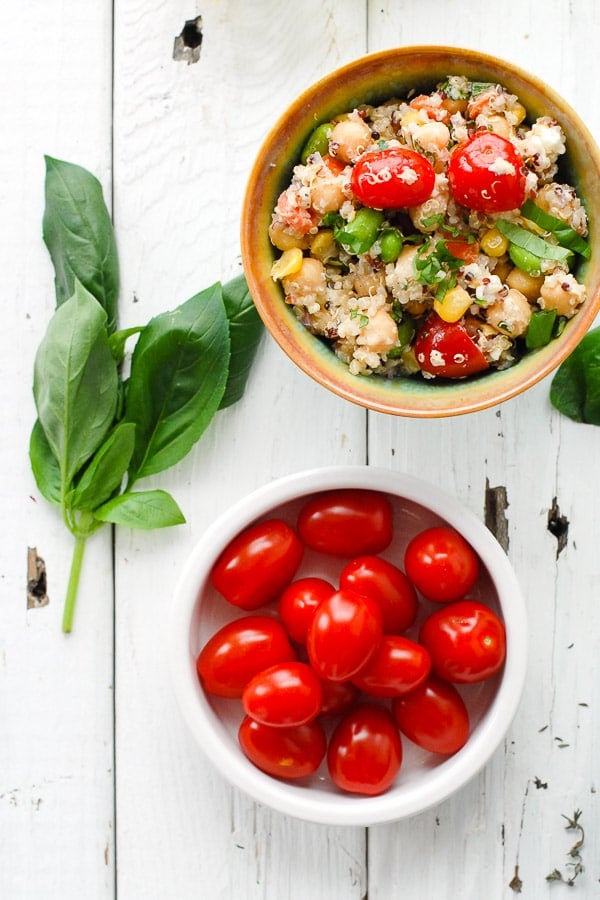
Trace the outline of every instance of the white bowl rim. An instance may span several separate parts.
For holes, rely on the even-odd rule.
[[[224,778],[258,802],[286,814],[321,824],[361,826],[397,821],[424,811],[449,797],[474,777],[489,760],[504,738],[516,713],[524,686],[527,667],[527,619],[525,603],[514,571],[502,547],[478,517],[453,497],[435,485],[413,476],[370,465],[343,465],[308,469],[275,479],[243,497],[221,514],[207,529],[195,545],[182,570],[175,589],[169,623],[168,652],[172,685],[184,718],[202,751]],[[190,621],[196,605],[199,587],[207,577],[216,555],[215,547],[222,548],[246,525],[283,503],[321,491],[348,487],[363,488],[394,494],[426,507],[458,529],[482,557],[497,590],[507,633],[507,654],[501,682],[490,707],[465,746],[438,766],[427,784],[404,786],[400,795],[391,790],[374,798],[316,791],[272,778],[255,767],[236,749],[219,738],[218,721],[208,725],[214,714],[199,685],[194,666],[190,665]]]

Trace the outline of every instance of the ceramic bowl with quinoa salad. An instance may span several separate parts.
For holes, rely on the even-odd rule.
[[[254,300],[269,330],[300,367],[339,394],[370,408],[410,415],[449,415],[489,406],[515,395],[554,369],[584,335],[598,308],[598,264],[592,249],[594,218],[598,208],[599,152],[581,120],[548,86],[509,65],[473,52],[434,48],[379,53],[346,67],[345,77],[324,79],[299,99],[269,136],[251,175],[243,218],[254,211],[253,236],[242,221],[243,261]]]

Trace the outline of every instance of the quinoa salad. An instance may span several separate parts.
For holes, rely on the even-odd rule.
[[[545,115],[530,122],[524,104],[500,84],[476,82],[454,74],[430,92],[354,109],[318,126],[307,141],[289,184],[278,197],[268,235],[278,254],[271,271],[299,320],[314,334],[326,341],[354,375],[407,376],[454,379],[512,366],[521,356],[554,340],[586,299],[586,289],[576,278],[578,262],[589,257],[587,213],[573,186],[561,182],[558,165],[566,149],[566,137],[558,122]]]

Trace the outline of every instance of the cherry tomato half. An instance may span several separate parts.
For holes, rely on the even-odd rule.
[[[308,547],[326,554],[351,557],[366,554],[378,554],[390,544],[393,534],[393,509],[388,499],[380,492],[357,489],[341,489],[321,493],[309,499],[300,511],[297,526],[300,537]]]
[[[246,716],[241,723],[238,733],[238,740],[245,755],[260,769],[270,775],[284,779],[293,779],[300,778],[313,774],[318,768],[326,753],[327,745],[325,733],[320,723],[314,720],[306,724],[284,728],[277,728],[264,724]]]
[[[464,701],[454,686],[431,675],[424,683],[411,693],[392,701],[392,711],[399,728],[404,735],[419,746],[431,752],[443,754],[452,754],[458,751],[467,741],[469,734],[469,717]]]
[[[466,142],[455,149],[450,158],[448,166],[448,177],[452,193],[457,202],[471,209],[490,214],[521,208],[525,198],[525,177],[523,160],[511,141],[494,132],[482,131],[476,133]]]
[[[372,597],[379,605],[382,612],[384,634],[398,634],[404,631],[414,623],[417,614],[418,606],[416,591],[407,576],[397,567],[383,558],[371,555],[357,557],[346,565],[340,574],[340,587],[351,589],[358,593]]]
[[[321,602],[335,592],[334,586],[322,578],[314,577],[306,577],[297,580],[288,585],[281,595],[278,606],[279,615],[290,637],[299,644],[306,644],[308,630],[315,612]]]
[[[376,651],[367,662],[351,680],[359,688],[372,696],[382,698],[393,698],[409,692],[420,685],[427,677],[431,668],[431,658],[429,652],[420,644],[400,635],[384,635]]]
[[[455,530],[446,526],[436,526],[422,531],[413,537],[406,548],[404,561],[406,573],[414,585],[427,599],[438,602],[448,602],[460,599],[468,593],[476,582],[479,572],[479,558],[468,542]]]
[[[231,604],[246,610],[254,610],[277,597],[295,575],[303,555],[303,547],[294,530],[284,520],[272,519],[251,526],[236,536],[223,551],[214,566],[211,575],[213,587]]]
[[[484,355],[472,339],[461,322],[449,323],[444,321],[435,313],[431,313],[427,318],[424,325],[417,335],[414,345],[416,359],[422,371],[435,376],[449,378],[462,378],[485,370],[490,366]]]
[[[431,196],[435,185],[435,171],[426,157],[412,150],[398,147],[364,153],[356,163],[352,171],[351,180],[351,188],[356,198],[365,206],[378,209],[391,209],[412,207],[425,201]]]
[[[327,755],[328,770],[332,779],[336,785],[346,791],[367,795],[381,794],[390,787],[397,775],[402,761],[402,744],[394,718],[387,708],[366,703],[356,707],[339,722],[330,739]]]
[[[245,616],[225,625],[214,634],[203,647],[197,658],[197,671],[204,689],[209,693],[224,697],[234,698],[241,697],[244,687],[253,676],[262,670],[277,663],[294,660],[295,655],[283,626],[276,620],[263,616]]]
[[[308,632],[307,647],[310,662],[320,677],[333,681],[343,681],[352,677],[368,660],[376,650],[382,637],[382,616],[378,604],[370,597],[362,596],[346,589],[338,591],[322,602],[315,613]]]
[[[468,599],[449,604],[435,612],[425,620],[421,628],[419,640],[431,654],[433,672],[448,681],[456,683],[470,683],[482,681],[494,675],[503,665],[506,653],[506,641],[504,625],[498,616],[485,604]]]
[[[273,726],[288,726],[301,725],[315,718],[321,710],[322,702],[322,692],[321,681],[310,666],[301,662],[286,662],[277,664],[259,672],[248,683],[243,691],[242,702],[246,714],[258,721]]]

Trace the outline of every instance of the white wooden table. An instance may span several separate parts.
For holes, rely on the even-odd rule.
[[[244,401],[220,414],[187,460],[156,480],[178,498],[188,524],[162,532],[102,531],[88,547],[74,632],[66,637],[59,630],[72,544],[55,511],[39,496],[27,460],[28,435],[35,416],[31,390],[33,357],[54,306],[53,275],[41,235],[45,153],[83,165],[100,177],[114,216],[122,272],[121,325],[141,324],[211,283],[239,272],[238,221],[248,170],[264,134],[291,99],[318,77],[363,53],[402,44],[435,43],[480,48],[526,67],[564,94],[600,139],[600,8],[594,0],[513,0],[484,4],[477,0],[260,0],[169,0],[12,0],[4,4],[0,44],[2,135],[0,142],[2,456],[0,650],[0,896],[5,900],[244,900],[319,900],[456,898],[495,900],[520,894],[529,900],[570,895],[567,885],[545,880],[554,867],[569,875],[567,852],[579,835],[565,830],[565,816],[581,809],[584,873],[577,878],[572,896],[600,897],[600,573],[598,491],[600,430],[561,419],[548,404],[549,380],[500,407],[458,419],[415,421],[368,413],[326,392],[294,368],[271,339],[264,338]],[[521,708],[505,741],[484,771],[456,796],[416,819],[367,830],[306,824],[269,811],[228,786],[198,752],[177,710],[166,670],[165,632],[174,581],[194,542],[213,519],[239,497],[277,476],[322,464],[365,463],[421,475],[456,495],[482,519],[499,498],[511,558],[526,597],[531,623],[529,673]],[[49,604],[27,609],[27,547],[35,547],[47,566]],[[197,63],[172,59],[174,37],[200,13],[204,37]],[[553,524],[562,518],[564,538],[559,544]]]

